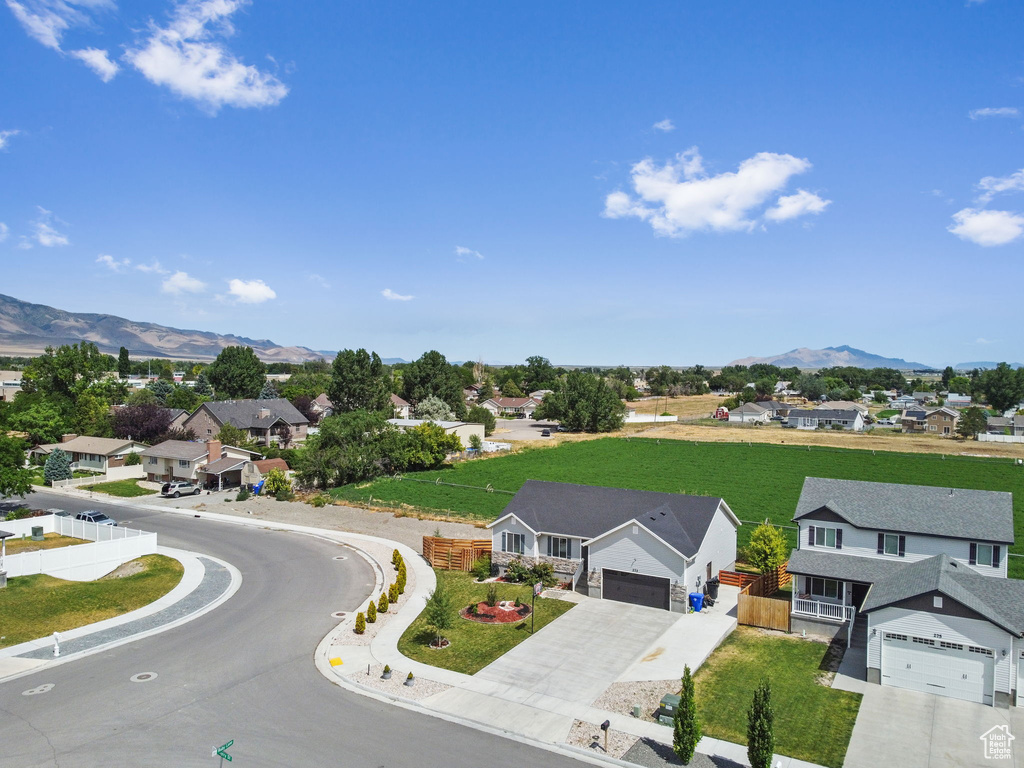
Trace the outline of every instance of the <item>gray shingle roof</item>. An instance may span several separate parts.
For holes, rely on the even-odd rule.
[[[858,528],[979,540],[1011,544],[1014,540],[1012,493],[998,492],[806,477],[793,520],[799,520],[825,507]]]
[[[219,474],[240,467],[247,462],[243,459],[229,456],[213,461],[206,465],[203,471],[210,474]]]
[[[574,536],[591,539],[632,520],[641,523],[688,558],[695,555],[722,500],[718,498],[528,480],[506,507],[501,517],[514,514],[534,531]]]
[[[879,581],[872,586],[862,607],[863,612],[877,610],[910,598],[936,591],[974,610],[992,622],[1020,636],[1024,633],[1024,581],[982,575],[942,554],[920,561],[908,564],[891,576]]]
[[[734,412],[741,413],[745,413],[762,414],[768,410],[770,410],[763,405],[755,402],[748,402],[735,409]]]
[[[144,457],[154,456],[160,458],[182,459],[194,461],[204,457],[209,453],[205,443],[174,440],[168,440],[143,450],[140,455]]]
[[[800,417],[815,418],[825,420],[842,420],[855,421],[858,415],[858,411],[854,410],[839,410],[824,408],[817,408],[812,410],[804,409],[794,409],[789,411],[789,418],[802,418]]]
[[[906,566],[906,561],[891,560],[817,551],[813,549],[801,549],[792,551],[787,567],[788,572],[795,575],[804,575],[873,584],[880,580],[893,575]]]
[[[308,424],[308,419],[299,412],[288,400],[281,398],[262,400],[235,400],[207,402],[203,406],[222,424],[230,424],[239,429],[266,428],[281,420],[291,425]],[[265,415],[260,414],[265,408],[269,413]]]

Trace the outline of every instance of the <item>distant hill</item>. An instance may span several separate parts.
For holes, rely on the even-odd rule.
[[[964,362],[953,365],[954,368],[958,370],[989,369],[995,369],[999,363],[991,361],[980,361],[978,362]],[[1018,369],[1024,367],[1024,363],[1010,363],[1011,368]]]
[[[890,358],[877,355],[844,345],[815,350],[804,348],[795,349],[780,355],[765,357],[749,357],[733,361],[730,365],[772,364],[781,367],[795,367],[811,369],[845,366],[863,368],[885,367],[906,370],[930,369],[934,367],[897,358]]]
[[[28,356],[42,353],[46,347],[85,341],[95,343],[102,352],[116,355],[122,345],[134,356],[195,360],[213,359],[224,348],[230,346],[250,346],[264,362],[290,362],[295,363],[321,359],[324,354],[302,346],[283,347],[265,339],[260,340],[196,330],[183,330],[150,323],[138,322],[107,314],[73,313],[43,305],[29,303],[0,294],[0,354]]]

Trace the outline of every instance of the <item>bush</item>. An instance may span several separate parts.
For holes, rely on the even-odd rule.
[[[396,570],[397,570],[402,563],[403,559],[400,553],[397,549],[394,549],[391,561]]]
[[[264,492],[270,495],[278,496],[283,491],[291,492],[291,483],[282,469],[274,468],[269,470],[264,480]]]
[[[505,578],[508,582],[519,583],[528,581],[530,569],[526,566],[520,560],[516,559],[509,562],[506,567]]]
[[[377,616],[377,610],[375,602],[372,599],[369,603],[366,613],[366,619],[368,623],[375,623]]]
[[[830,425],[832,430],[840,431],[844,430],[844,429],[843,425],[839,424],[834,424]]]
[[[290,487],[278,490],[274,497],[277,501],[281,502],[285,502],[290,501],[294,499],[294,494]]]
[[[389,665],[386,664],[383,670],[385,674],[391,673],[392,671]]]
[[[251,496],[247,488],[243,486],[239,490],[236,496],[235,500],[240,502],[246,500]]]
[[[124,466],[136,466],[141,464],[141,458],[137,452],[132,452],[125,455]]]
[[[505,579],[511,582],[518,583],[532,583],[540,582],[546,587],[553,587],[559,583],[551,564],[542,562],[536,564],[531,567],[527,567],[520,560],[512,560],[506,568]]]
[[[470,605],[468,610],[471,615],[477,615],[478,613],[478,604],[474,602]]]
[[[356,634],[363,634],[366,629],[366,620],[364,614],[361,612],[359,612],[356,618],[354,630]]]
[[[387,613],[389,609],[389,599],[387,593],[382,593],[379,600],[378,605],[378,613]]]
[[[410,671],[407,676],[407,680],[413,680],[414,678],[414,676],[412,672]]]
[[[491,557],[488,553],[479,558],[473,563],[471,571],[477,581],[484,581],[492,575],[492,566]]]
[[[323,494],[318,494],[310,499],[309,502],[310,505],[316,508],[321,508],[327,505],[327,500]]]
[[[389,603],[397,604],[398,598],[398,590],[397,583],[392,583],[388,589],[388,597]]]
[[[396,583],[399,595],[404,594],[407,580],[407,573],[404,561],[399,568]]]
[[[498,602],[498,593],[497,584],[492,582],[488,586],[486,594],[486,602],[489,607],[494,607]]]

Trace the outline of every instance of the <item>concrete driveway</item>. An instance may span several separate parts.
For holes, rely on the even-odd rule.
[[[557,423],[544,421],[540,421],[528,418],[511,420],[498,418],[496,422],[495,432],[489,439],[500,442],[507,441],[519,441],[549,439],[542,437],[541,431],[546,428],[551,431],[552,437],[557,431]]]
[[[1024,766],[1024,731],[1024,707],[998,708],[886,686],[867,684],[843,768],[875,768],[881,764],[910,768],[950,768],[964,766]],[[1012,759],[986,759],[982,735],[991,729],[1005,724],[1017,739],[1013,744]]]
[[[680,614],[608,600],[589,599],[583,602],[477,673],[476,677],[588,706],[668,629],[680,618]]]

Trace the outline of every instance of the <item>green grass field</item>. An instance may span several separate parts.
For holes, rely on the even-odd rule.
[[[442,635],[452,643],[442,650],[432,650],[427,645],[436,637],[421,614],[408,628],[399,641],[398,650],[406,656],[426,664],[472,675],[530,636],[530,619],[508,624],[486,625],[458,617],[452,629]],[[486,597],[488,585],[476,583],[470,574],[456,571],[436,571],[437,578],[445,583],[451,591],[460,610],[472,603],[482,602]],[[536,603],[535,630],[539,631],[544,626],[573,607],[574,603],[553,599],[537,598]],[[532,598],[532,586],[501,583],[499,587],[499,600],[513,600],[517,597],[529,605]]]
[[[828,646],[799,638],[765,634],[753,628],[740,627],[711,655],[694,676],[698,711],[705,735],[746,745],[747,713],[755,687],[763,675],[770,679],[775,720],[776,749],[778,753],[832,768],[838,768],[842,765],[860,705],[861,695],[831,688],[816,681]]]
[[[42,574],[9,579],[7,588],[0,591],[0,625],[3,629],[0,648],[48,636],[55,631],[65,631],[123,614],[142,607],[165,595],[179,583],[183,574],[183,567],[177,560],[161,555],[148,555],[139,559],[144,567],[141,572],[119,578],[107,576],[92,582],[66,581]]]
[[[804,479],[809,476],[1013,492],[1016,539],[1013,553],[1024,553],[1024,467],[1015,465],[1012,459],[989,459],[921,454],[738,443],[699,443],[665,440],[607,438],[562,445],[557,448],[527,450],[507,457],[465,462],[443,470],[410,474],[401,481],[387,478],[368,483],[345,486],[330,491],[335,498],[397,506],[404,504],[443,514],[449,511],[462,517],[490,521],[497,517],[513,496],[497,490],[516,492],[527,479],[545,480],[634,489],[721,496],[742,521],[770,520],[777,525],[790,525]],[[1024,557],[1009,558],[1011,575],[1024,579]],[[740,529],[739,544],[744,545],[753,526],[745,525]],[[437,480],[475,488],[464,488],[433,484]],[[796,531],[786,530],[794,544]],[[490,485],[496,492],[480,490]]]
[[[114,481],[85,486],[84,485],[83,489],[107,494],[118,497],[136,497],[155,494],[157,492],[139,487],[137,479],[124,479],[122,480]]]

